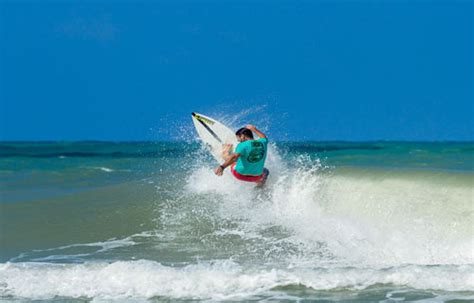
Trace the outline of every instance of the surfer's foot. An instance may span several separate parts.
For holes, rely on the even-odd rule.
[[[221,156],[226,162],[231,155],[232,150],[233,146],[232,144],[223,144],[222,147],[222,152]]]
[[[269,170],[265,168],[264,168],[263,172],[263,176],[261,180],[262,181],[257,182],[256,185],[257,188],[262,188],[265,184],[269,174]]]

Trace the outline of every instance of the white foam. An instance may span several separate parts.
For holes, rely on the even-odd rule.
[[[94,169],[100,170],[106,172],[114,172],[114,169],[109,168],[105,167],[91,167]]]
[[[91,169],[98,170],[109,173],[112,172],[120,171],[121,172],[131,172],[131,170],[127,169],[114,169],[106,167],[87,167],[85,168]]]
[[[22,263],[9,263],[0,265],[0,292],[3,296],[8,295],[19,298],[40,299],[47,299],[59,296],[76,298],[83,297],[99,299],[150,298],[160,296],[179,299],[208,299],[215,300],[248,299],[258,295],[269,295],[276,286],[300,285],[317,290],[325,290],[347,288],[356,290],[380,283],[398,285],[420,289],[439,289],[451,291],[474,290],[474,266],[419,266],[415,265],[381,269],[351,268],[246,269],[231,261],[220,261],[196,264],[183,267],[173,267],[165,266],[153,261],[140,260],[110,263],[62,264]]]
[[[377,266],[398,266],[404,264],[474,264],[474,237],[472,231],[474,216],[472,209],[472,189],[454,184],[430,180],[406,179],[396,176],[350,176],[328,173],[319,161],[302,156],[289,163],[282,161],[276,149],[272,146],[269,150],[267,166],[271,171],[265,191],[254,190],[252,184],[237,181],[229,174],[217,178],[209,167],[203,166],[193,171],[185,187],[190,193],[207,194],[207,199],[214,199],[222,219],[230,218],[242,225],[253,226],[253,231],[257,231],[261,226],[279,226],[293,233],[288,240],[305,249],[306,253],[299,256],[301,264],[311,264],[315,251],[323,242],[331,255],[337,258],[340,265],[362,264]],[[295,263],[294,256],[287,256]]]

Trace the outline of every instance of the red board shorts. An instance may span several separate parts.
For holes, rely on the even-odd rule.
[[[257,183],[262,181],[262,180],[265,176],[265,172],[258,176],[247,175],[243,175],[237,172],[234,168],[236,164],[235,161],[231,166],[231,171],[234,177],[239,180],[249,182],[255,182]]]

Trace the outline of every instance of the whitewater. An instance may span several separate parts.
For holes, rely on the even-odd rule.
[[[132,301],[167,300],[242,301],[253,300],[318,300],[366,302],[474,300],[474,261],[473,204],[472,143],[415,144],[411,143],[272,143],[266,164],[272,173],[264,190],[256,189],[253,185],[236,182],[228,172],[222,177],[214,176],[212,169],[215,164],[203,148],[193,143],[120,143],[89,143],[36,145],[27,143],[3,146],[1,178],[2,182],[2,249],[0,269],[0,299],[5,301],[54,300],[100,301],[105,300]]]

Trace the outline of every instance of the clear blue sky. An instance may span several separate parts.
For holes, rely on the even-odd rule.
[[[258,112],[248,117],[248,122],[263,126],[274,139],[331,140],[474,140],[473,104],[474,96],[473,1],[255,1],[0,1],[0,140],[140,140],[175,139],[180,130],[191,130],[190,112],[195,111],[210,115],[235,114],[257,106]]]

